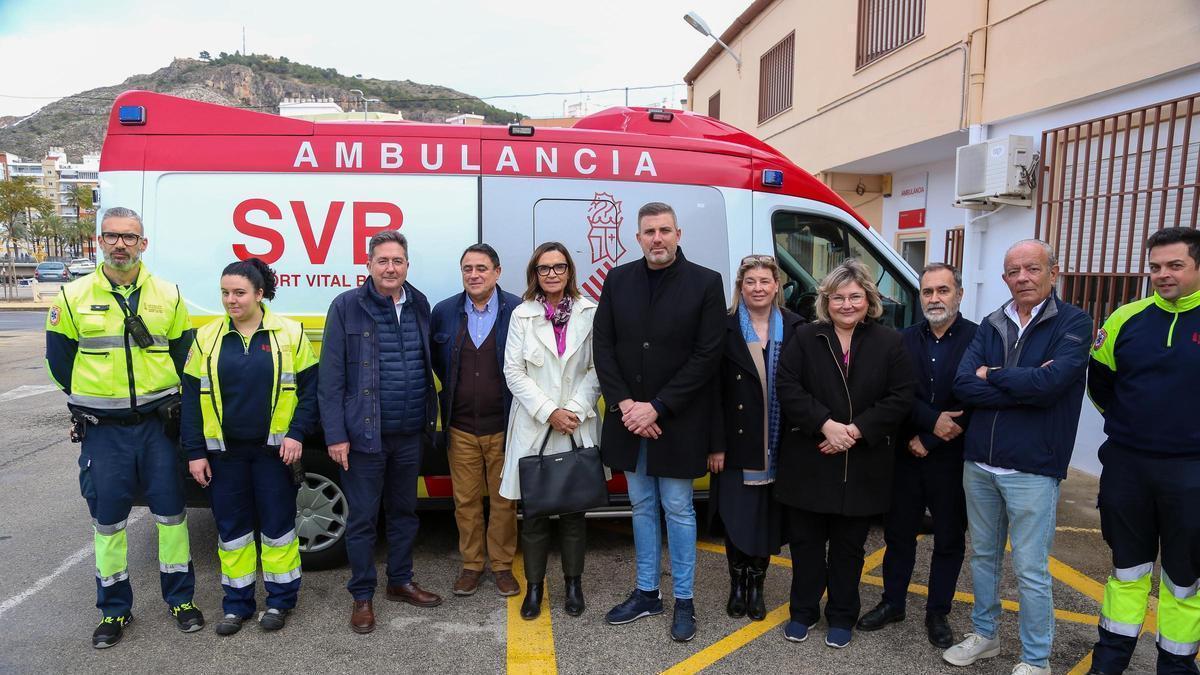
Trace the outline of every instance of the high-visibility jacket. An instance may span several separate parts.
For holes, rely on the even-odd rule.
[[[97,271],[65,285],[48,312],[46,323],[49,344],[56,339],[71,345],[73,350],[48,350],[46,366],[52,380],[68,393],[68,403],[100,412],[139,409],[179,392],[180,379],[171,352],[171,346],[190,331],[189,317],[177,286],[153,276],[142,263],[135,283],[128,287],[115,287],[105,275],[103,262]],[[141,317],[153,340],[149,347],[139,347],[125,329],[126,310]],[[65,382],[55,374],[69,373],[69,380]],[[130,306],[130,298],[136,294],[136,307]],[[69,371],[64,362],[71,358]]]
[[[1118,307],[1105,322],[1094,342],[1089,369],[1088,393],[1105,418],[1104,431],[1110,439],[1123,445],[1163,456],[1200,458],[1200,427],[1194,419],[1195,401],[1191,394],[1200,378],[1200,290],[1171,302],[1156,294]]]
[[[302,326],[299,322],[274,314],[263,304],[263,315],[260,330],[269,332],[273,378],[270,425],[265,444],[273,446],[281,445],[290,425],[299,400],[297,393],[297,374],[315,365],[317,360]],[[188,355],[185,373],[199,380],[201,416],[206,448],[210,451],[225,451],[225,443],[222,427],[223,407],[217,364],[224,336],[234,330],[227,314],[223,319],[210,322],[198,329],[196,338]]]

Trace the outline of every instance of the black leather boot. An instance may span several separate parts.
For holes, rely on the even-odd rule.
[[[530,620],[537,618],[540,614],[543,596],[544,585],[542,581],[536,582],[527,582],[527,588],[525,597],[520,610],[520,614],[523,619]]]
[[[565,594],[564,607],[566,612],[571,616],[576,617],[581,615],[585,608],[585,602],[581,582],[581,577],[577,576],[573,577],[565,576]]]
[[[730,589],[726,609],[728,616],[735,618],[745,617],[747,608],[746,602],[747,582],[747,568],[745,564],[731,561],[729,565],[730,581]]]
[[[760,621],[765,618],[767,611],[765,606],[764,585],[766,570],[770,559],[757,557],[752,559],[746,574],[746,614],[752,621]]]

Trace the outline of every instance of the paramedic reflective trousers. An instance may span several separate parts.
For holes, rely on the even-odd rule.
[[[161,420],[153,414],[136,424],[124,425],[108,423],[88,427],[79,459],[81,492],[88,504],[94,531],[97,589],[97,606],[105,617],[116,617],[131,613],[133,597],[128,577],[126,528],[133,502],[138,493],[143,494],[156,523],[158,539],[158,556],[162,596],[169,606],[176,606],[193,600],[194,574],[191,562],[179,455],[174,443],[165,435]]]
[[[298,541],[295,529],[297,488],[293,481],[291,469],[279,458],[279,448],[265,446],[260,442],[226,439],[226,452],[208,454],[212,474],[211,491],[212,509],[218,532],[218,550],[224,594],[223,612],[246,618],[256,612],[255,591],[258,565],[261,558],[268,607],[289,611],[296,606],[301,574]],[[255,532],[256,522],[260,533],[261,554],[256,550]]]
[[[1127,668],[1145,620],[1155,561],[1162,552],[1157,618],[1158,673],[1198,673],[1194,659],[1200,639],[1200,578],[1200,523],[1195,506],[1200,502],[1200,460],[1152,456],[1108,441],[1098,452],[1103,466],[1098,499],[1104,538],[1112,550],[1113,570],[1106,585],[1092,667],[1104,673],[1121,673]]]

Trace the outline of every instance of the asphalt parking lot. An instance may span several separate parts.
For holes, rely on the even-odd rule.
[[[487,581],[472,598],[455,598],[448,592],[460,568],[455,527],[451,513],[424,513],[415,558],[417,582],[447,597],[443,606],[428,610],[384,601],[382,591],[377,595],[378,630],[366,637],[350,633],[346,569],[305,572],[299,607],[282,633],[266,635],[251,624],[234,636],[220,639],[210,627],[197,634],[179,634],[158,595],[155,526],[143,507],[135,509],[129,529],[129,564],[135,595],[135,620],[121,645],[106,651],[92,650],[89,639],[96,620],[90,519],[77,487],[77,447],[67,441],[64,397],[48,385],[42,364],[42,314],[0,311],[0,571],[0,672],[177,672],[182,669],[241,672],[561,672],[565,673],[732,672],[863,673],[1008,673],[1018,659],[1016,586],[1009,570],[1004,579],[1003,651],[999,657],[961,670],[945,664],[923,635],[924,560],[928,559],[930,541],[921,542],[907,621],[874,633],[857,633],[849,649],[835,650],[823,646],[824,624],[817,626],[813,639],[799,645],[783,640],[790,572],[786,547],[767,575],[768,618],[761,623],[730,619],[723,610],[728,578],[719,539],[699,541],[696,592],[699,633],[693,642],[679,645],[668,638],[670,605],[666,614],[616,628],[603,623],[603,612],[626,596],[633,583],[633,542],[627,519],[589,521],[589,548],[584,584],[588,608],[582,617],[570,618],[561,608],[563,583],[551,556],[547,611],[534,623],[519,619],[520,597],[501,599]],[[1095,507],[1096,479],[1074,472],[1063,485],[1052,564],[1057,621],[1052,666],[1055,673],[1085,673],[1109,562]],[[215,527],[207,510],[192,509],[188,513],[197,582],[196,601],[212,622],[221,614]],[[882,533],[876,528],[869,539],[862,588],[864,612],[878,601],[881,591]],[[957,633],[967,632],[972,599],[969,567],[965,565],[951,622]],[[1153,622],[1150,618],[1129,673],[1154,671]],[[664,563],[663,591],[669,599],[670,571]]]

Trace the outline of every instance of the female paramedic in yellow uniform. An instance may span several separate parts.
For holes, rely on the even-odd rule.
[[[203,486],[211,488],[212,512],[218,529],[224,617],[215,625],[218,635],[232,635],[256,612],[255,585],[259,556],[256,551],[255,524],[261,529],[261,561],[268,608],[259,619],[260,628],[270,631],[281,629],[290,610],[295,607],[300,583],[301,567],[295,523],[297,489],[289,466],[301,458],[303,438],[317,428],[317,370],[314,353],[300,323],[272,313],[263,302],[275,296],[276,276],[262,260],[252,258],[226,266],[219,281],[226,315],[199,328],[183,376],[182,444],[188,453],[190,474]]]

